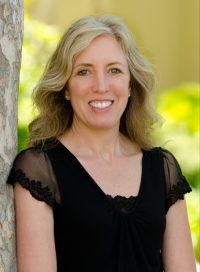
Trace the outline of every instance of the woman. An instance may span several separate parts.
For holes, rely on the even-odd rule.
[[[40,115],[31,124],[29,137],[30,147],[19,154],[14,162],[8,182],[14,185],[17,234],[17,256],[19,272],[56,271],[128,272],[135,271],[154,272],[158,271],[181,272],[195,271],[195,265],[185,203],[183,195],[191,190],[181,171],[179,165],[171,153],[160,148],[153,148],[150,137],[150,130],[157,117],[149,104],[149,94],[153,87],[153,76],[146,60],[142,57],[125,25],[117,18],[110,16],[103,16],[98,18],[89,17],[80,19],[71,26],[63,36],[49,62],[43,76],[36,89],[35,100]]]

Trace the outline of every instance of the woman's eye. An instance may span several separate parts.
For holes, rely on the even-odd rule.
[[[120,69],[116,68],[113,68],[110,70],[112,74],[117,74],[121,72]]]
[[[89,71],[85,69],[81,70],[78,72],[78,76],[79,75],[83,76],[88,74]]]

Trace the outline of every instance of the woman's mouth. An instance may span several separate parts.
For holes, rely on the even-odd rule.
[[[105,109],[109,107],[113,104],[114,101],[112,100],[105,100],[101,101],[90,101],[89,104],[92,108],[97,109]]]

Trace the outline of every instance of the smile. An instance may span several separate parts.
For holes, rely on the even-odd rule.
[[[110,101],[93,101],[89,102],[89,105],[94,108],[99,109],[103,109],[107,108],[113,104],[113,101],[109,100]]]

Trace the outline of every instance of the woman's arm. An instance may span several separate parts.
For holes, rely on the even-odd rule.
[[[16,217],[16,224],[17,246],[17,263],[19,272],[56,272],[56,258],[54,238],[54,233],[53,212],[50,206],[48,206],[45,202],[39,201],[32,197],[29,191],[25,189],[20,185],[16,182],[14,190],[15,199]]]
[[[164,272],[196,272],[195,260],[193,250],[188,219],[186,205],[185,200],[178,200],[175,204],[171,206],[167,214],[166,219],[166,228],[164,236],[163,250],[163,254]]]

